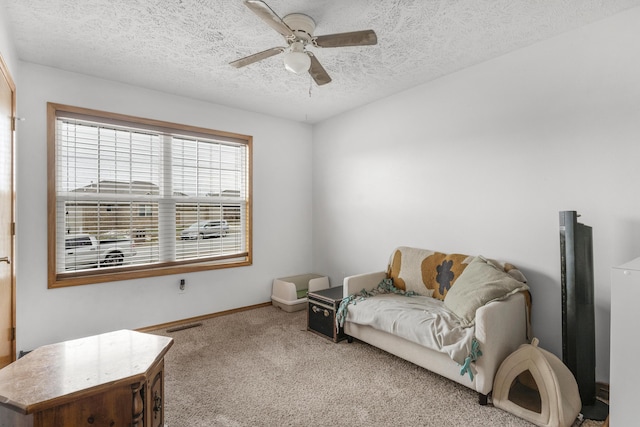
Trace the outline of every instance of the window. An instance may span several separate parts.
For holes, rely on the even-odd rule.
[[[49,103],[48,107],[49,205],[49,287],[58,287],[248,265],[252,263],[251,234],[251,137]]]

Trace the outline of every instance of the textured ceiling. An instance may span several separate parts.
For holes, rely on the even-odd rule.
[[[23,60],[239,108],[312,123],[428,81],[639,5],[639,0],[268,0],[268,5],[281,17],[296,12],[312,16],[316,23],[315,35],[372,29],[379,35],[376,47],[311,48],[334,81],[318,88],[308,74],[298,75],[287,72],[282,65],[282,54],[239,69],[229,66],[230,61],[276,46],[285,46],[284,39],[238,0],[0,0],[19,58]]]

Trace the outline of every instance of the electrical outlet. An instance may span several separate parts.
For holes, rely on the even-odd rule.
[[[180,279],[179,286],[178,294],[184,294],[186,291],[186,283],[185,279]]]

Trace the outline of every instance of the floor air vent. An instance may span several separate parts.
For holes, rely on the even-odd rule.
[[[190,324],[178,326],[172,328],[168,328],[165,332],[170,333],[184,330],[202,326],[202,323],[193,323],[195,324]]]
[[[495,376],[493,392],[493,404],[497,407],[512,413],[539,426],[571,426],[580,412],[582,406],[577,383],[571,371],[565,366],[561,360],[551,353],[538,347],[538,339],[534,338],[531,344],[525,344],[505,359]]]

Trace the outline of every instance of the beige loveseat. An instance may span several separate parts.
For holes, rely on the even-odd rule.
[[[379,348],[477,391],[481,405],[487,403],[487,396],[492,389],[494,377],[503,360],[523,343],[527,343],[530,297],[524,276],[512,265],[460,254],[448,254],[417,248],[399,247],[392,253],[387,270],[344,278],[344,301],[340,312],[345,332],[351,342],[354,338]],[[466,343],[452,343],[440,327],[440,314],[432,316],[430,311],[421,307],[422,302],[435,305],[445,317],[453,319],[452,331],[473,339]],[[412,318],[407,312],[387,304],[411,303],[411,311],[431,318],[419,320],[420,327],[407,331]],[[426,329],[434,330],[436,344],[445,344],[441,347],[419,343],[415,337]],[[370,320],[382,313],[391,313],[390,325],[387,329]],[[394,291],[381,291],[383,282]],[[444,349],[454,348],[448,354]]]

